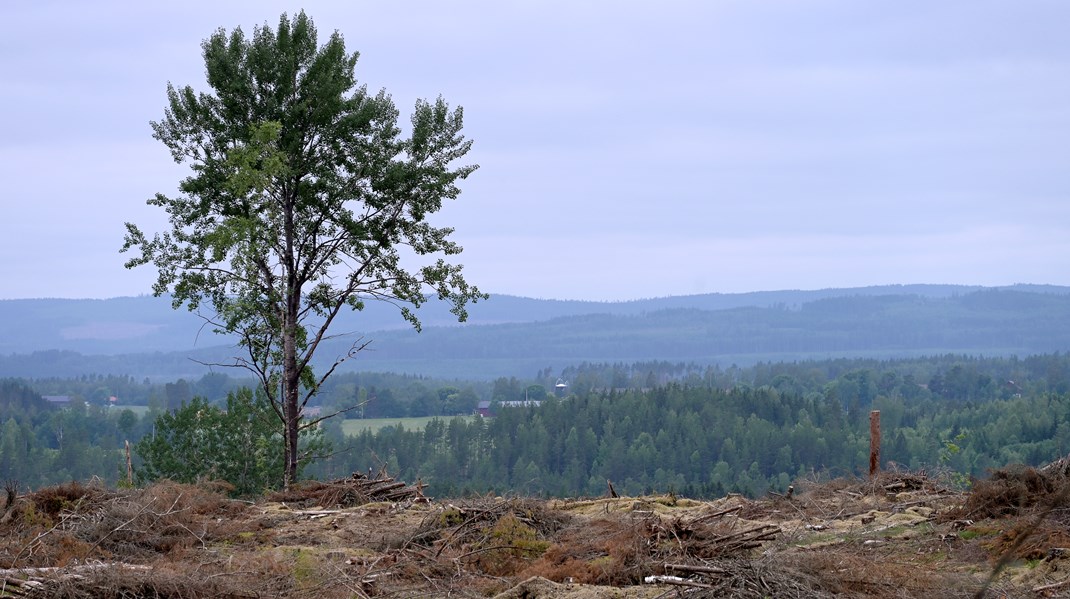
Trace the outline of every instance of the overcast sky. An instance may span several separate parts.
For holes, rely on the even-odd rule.
[[[125,271],[119,252],[126,220],[150,231],[164,230],[164,214],[144,202],[156,192],[173,193],[184,171],[151,136],[149,122],[163,116],[167,81],[205,90],[200,42],[218,28],[246,30],[304,7],[324,38],[336,28],[360,55],[358,79],[392,94],[406,121],[415,99],[440,96],[465,110],[466,134],[476,143],[469,157],[481,166],[439,219],[455,227],[468,279],[485,291],[536,297],[615,300],[715,292],[846,287],[899,283],[1070,284],[1070,1],[817,0],[369,2],[21,2],[4,5],[5,34],[0,39],[0,298],[125,296],[150,292],[151,267]]]

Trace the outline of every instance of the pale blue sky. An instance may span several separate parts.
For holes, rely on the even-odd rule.
[[[199,42],[218,27],[246,29],[304,7],[324,36],[337,28],[361,55],[357,74],[371,89],[386,88],[406,116],[416,98],[438,96],[465,108],[466,132],[476,142],[470,158],[481,166],[441,217],[456,228],[468,279],[490,293],[605,300],[699,293],[911,283],[1010,284],[1020,282],[1070,285],[1070,43],[1065,33],[1070,4],[1062,1],[796,0],[769,1],[567,2],[198,2],[36,2],[4,6],[7,33],[0,40],[0,139],[0,297],[109,297],[149,292],[151,270],[124,271],[119,249],[126,219],[153,231],[164,227],[163,215],[143,202],[157,192],[172,193],[183,171],[151,136],[148,122],[163,115],[166,82],[204,88]]]

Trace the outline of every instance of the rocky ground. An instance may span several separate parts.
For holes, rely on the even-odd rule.
[[[790,494],[751,500],[735,495],[709,502],[671,496],[558,500],[500,497],[425,500],[414,487],[367,479],[312,483],[296,491],[250,502],[227,499],[220,487],[160,483],[144,489],[116,490],[74,483],[21,495],[13,482],[0,497],[0,597],[312,597],[317,599],[380,597],[620,598],[735,597],[1070,597],[1070,505],[1065,463],[1044,469],[1010,468],[973,484],[969,492],[953,491],[925,473],[885,473],[873,480],[800,481]],[[390,488],[393,499],[383,500],[368,490],[372,486]]]

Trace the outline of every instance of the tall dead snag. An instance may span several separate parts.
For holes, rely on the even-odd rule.
[[[870,442],[869,475],[872,480],[879,473],[880,467],[880,444],[881,440],[880,421],[880,410],[873,410],[870,414]]]

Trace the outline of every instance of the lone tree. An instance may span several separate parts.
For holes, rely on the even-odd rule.
[[[462,108],[451,109],[444,100],[416,102],[407,138],[397,124],[399,113],[385,90],[373,95],[354,76],[358,53],[347,54],[342,36],[336,32],[320,47],[313,22],[302,12],[290,19],[283,13],[277,31],[264,24],[248,40],[240,28],[218,31],[202,43],[210,94],[167,85],[168,105],[163,120],[151,123],[155,138],[167,145],[177,163],[189,162],[192,173],[179,184],[180,196],[155,195],[147,204],[162,207],[170,216],[170,230],[149,238],[135,225],[128,222],[122,252],[137,249],[141,253],[125,262],[127,269],[150,263],[159,270],[153,294],[172,294],[173,307],[199,311],[204,303],[214,312],[206,317],[218,332],[237,334],[243,353],[227,365],[254,372],[281,423],[284,441],[284,486],[295,482],[299,460],[298,433],[323,419],[302,420],[302,409],[339,364],[368,345],[359,341],[319,374],[313,374],[312,359],[342,309],[361,310],[369,299],[391,302],[417,331],[421,325],[415,311],[432,293],[450,304],[459,321],[465,321],[467,304],[487,297],[465,281],[461,266],[443,259],[463,251],[450,237],[454,230],[431,225],[427,218],[460,193],[457,184],[478,167],[455,164],[472,146],[462,135]]]

